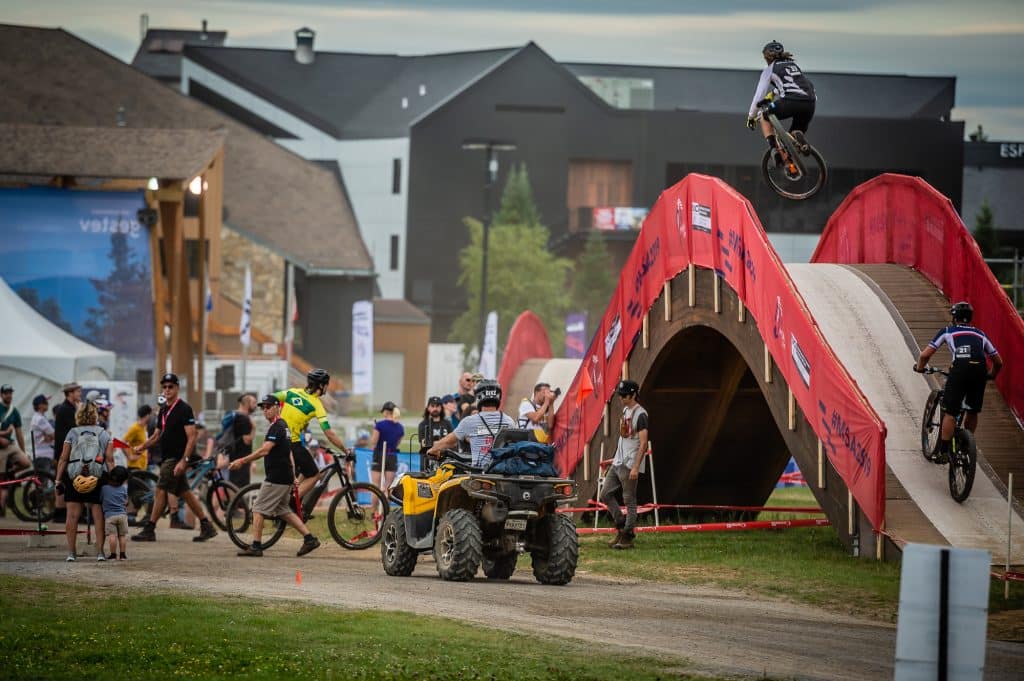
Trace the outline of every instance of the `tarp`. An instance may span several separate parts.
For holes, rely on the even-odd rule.
[[[848,486],[869,521],[877,530],[884,521],[885,427],[825,341],[769,241],[749,202],[720,179],[693,174],[662,193],[642,228],[609,305],[556,418],[554,442],[558,452],[557,465],[562,474],[571,474],[577,467],[586,444],[599,427],[607,401],[611,398],[623,365],[641,332],[643,317],[661,294],[663,286],[690,265],[711,269],[734,290],[750,312],[776,364],[814,432],[822,440],[831,463]]]
[[[56,395],[61,385],[72,380],[83,381],[89,379],[108,380],[114,375],[115,353],[102,350],[80,340],[48,321],[26,303],[0,277],[0,317],[3,321],[4,332],[0,334],[0,373],[2,382],[9,383],[15,388],[15,403],[24,418],[31,413],[31,398],[37,394]]]
[[[524,361],[531,359],[545,359],[553,357],[547,332],[541,319],[533,311],[527,310],[520,314],[513,324],[509,332],[498,373],[497,380],[507,392],[517,371]],[[506,393],[503,397],[503,405],[508,404],[517,405],[522,396],[511,396]]]
[[[1024,356],[1024,322],[986,264],[977,244],[948,199],[921,178],[895,174],[884,174],[857,187],[844,201],[829,220],[811,262],[832,263],[892,263],[905,265],[920,271],[952,302],[967,300],[974,308],[974,324],[985,331],[1007,364],[995,383],[1020,422],[1024,417],[1024,364],[1018,359]]]

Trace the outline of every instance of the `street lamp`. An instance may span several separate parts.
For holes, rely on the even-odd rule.
[[[479,351],[482,353],[484,347],[486,318],[488,246],[489,239],[491,199],[491,189],[497,178],[498,170],[498,161],[495,152],[504,151],[514,151],[518,148],[514,142],[489,139],[467,139],[462,144],[462,151],[485,151],[485,165],[483,201],[484,201],[482,224],[483,233],[480,287],[479,322],[480,337]]]

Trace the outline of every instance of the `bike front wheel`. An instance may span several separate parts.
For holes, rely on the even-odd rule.
[[[931,391],[925,406],[921,428],[921,444],[922,454],[926,460],[932,461],[938,450],[940,439],[942,415],[941,404],[943,392],[936,389]]]
[[[975,438],[971,432],[965,429],[961,429],[954,435],[955,445],[950,453],[950,459],[948,473],[950,495],[956,501],[961,504],[968,498],[972,488],[977,466],[977,454]]]
[[[214,480],[208,487],[205,502],[208,513],[212,520],[219,529],[227,531],[227,526],[225,519],[229,504],[238,490],[237,486],[225,480]]]
[[[786,164],[776,166],[772,157],[772,150],[766,150],[762,159],[762,171],[765,180],[779,196],[794,200],[805,200],[810,198],[820,191],[827,179],[827,168],[824,160],[820,153],[813,147],[809,146],[808,152],[799,159],[798,172],[793,174],[787,172]],[[786,145],[791,148],[790,154],[795,156],[797,152],[794,145]]]
[[[378,543],[382,537],[381,529],[387,516],[389,505],[384,493],[377,487],[368,483],[355,483],[349,487],[340,489],[331,502],[328,513],[328,528],[335,541],[346,549],[359,550],[366,549]]]
[[[56,499],[55,480],[51,473],[38,473],[20,485],[20,499],[16,499],[13,493],[11,506],[16,516],[23,521],[32,522],[47,522],[53,517]]]
[[[239,548],[244,550],[250,548],[253,538],[254,514],[254,507],[260,487],[259,482],[244,487],[235,494],[229,503],[224,515],[226,530],[232,542]],[[265,549],[269,548],[279,540],[286,528],[286,523],[281,519],[265,518],[261,539],[261,547]]]

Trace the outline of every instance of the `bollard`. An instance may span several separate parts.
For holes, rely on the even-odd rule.
[[[300,570],[297,570],[295,576],[295,582],[297,586],[301,586],[302,584],[302,574]]]

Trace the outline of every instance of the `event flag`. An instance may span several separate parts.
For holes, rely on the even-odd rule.
[[[480,358],[478,370],[484,377],[492,379],[496,377],[497,371],[497,334],[498,318],[496,310],[488,313],[486,321],[483,349]]]
[[[251,339],[251,331],[252,285],[251,270],[248,264],[245,271],[244,290],[244,295],[240,323],[240,339],[243,346],[248,346]]]

